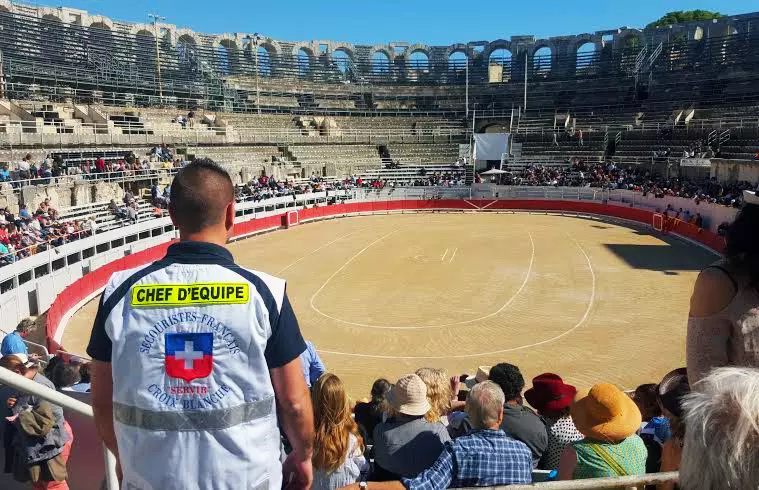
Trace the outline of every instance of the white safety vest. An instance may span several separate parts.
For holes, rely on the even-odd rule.
[[[274,393],[264,353],[285,296],[285,281],[234,265],[231,261],[182,260],[168,257],[146,267],[115,273],[105,289],[98,314],[112,343],[113,399],[115,428],[124,478],[122,489],[148,490],[235,489],[277,490],[281,489],[280,437],[277,423]]]

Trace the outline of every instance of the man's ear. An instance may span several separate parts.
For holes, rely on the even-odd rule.
[[[178,226],[177,221],[175,216],[173,207],[170,205],[169,204],[168,209],[169,215],[171,219],[171,221],[174,226],[174,227],[178,228]]]
[[[226,211],[225,224],[225,228],[230,235],[234,226],[235,214],[235,204],[234,200],[227,205]]]

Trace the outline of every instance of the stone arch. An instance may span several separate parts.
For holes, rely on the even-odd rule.
[[[332,64],[341,72],[344,73],[350,71],[354,61],[353,52],[348,47],[340,46],[333,50],[330,56]]]
[[[428,72],[430,69],[430,58],[428,53],[423,50],[416,50],[408,54],[407,59],[407,66],[412,70],[424,72]]]
[[[466,44],[459,43],[448,46],[444,53],[444,57],[447,61],[453,54],[458,53],[463,53],[466,57],[470,59],[474,58],[473,50],[469,48]]]
[[[113,23],[110,19],[103,17],[94,17],[88,27],[91,29],[103,29],[111,31],[113,30]]]
[[[532,48],[531,57],[532,61],[533,73],[540,76],[547,76],[553,68],[553,59],[555,50],[550,44],[544,43],[538,43]]]
[[[617,36],[615,37],[616,49],[620,49],[625,53],[637,52],[645,43],[645,41],[642,31],[631,29],[622,32]]]
[[[224,74],[229,74],[235,72],[239,64],[239,47],[237,42],[235,39],[228,37],[215,37],[212,46],[216,53],[217,66],[220,72]]]
[[[178,29],[176,32],[176,42],[178,47],[180,42],[194,46],[196,49],[203,44],[201,38],[195,32],[188,29]]]
[[[185,65],[193,65],[197,62],[198,54],[198,46],[200,45],[200,41],[194,33],[189,33],[185,32],[178,36],[176,43],[177,54],[180,64]]]
[[[509,81],[512,77],[511,77],[513,54],[511,50],[504,47],[498,47],[498,48],[487,50],[488,56],[487,60],[488,72],[488,83],[500,83]]]
[[[134,48],[133,55],[139,65],[141,65],[146,69],[155,69],[156,53],[156,42],[154,32],[145,28],[137,30],[134,34]]]
[[[704,31],[703,27],[699,26],[696,26],[692,33],[692,39],[696,41],[700,41],[703,39],[704,35]]]
[[[300,45],[296,45],[293,49],[293,54],[296,62],[297,70],[297,76],[301,78],[305,78],[309,75],[314,64],[315,58],[313,51],[307,46],[302,44]]]
[[[392,56],[389,50],[385,48],[373,48],[370,52],[371,73],[376,74],[389,74],[392,61]]]
[[[49,13],[42,15],[41,19],[44,21],[56,22],[60,23],[63,22],[61,18],[57,15],[52,13]],[[1,4],[0,6],[0,10],[4,10],[4,8]],[[8,10],[6,9],[5,9],[6,12]]]
[[[576,72],[586,71],[596,64],[599,52],[598,45],[592,40],[587,40],[584,42],[579,42],[575,44],[575,68]]]
[[[454,50],[446,53],[446,61],[448,70],[458,72],[466,70],[466,65],[470,58],[470,54],[465,50]]]
[[[4,0],[1,4],[0,2],[0,12],[10,13],[12,10],[12,4],[9,3],[5,1]]]
[[[88,31],[90,48],[96,51],[105,52],[109,52],[112,50],[113,42],[112,23],[106,19],[103,19],[90,23]]]
[[[513,53],[512,44],[509,40],[499,39],[488,44],[483,50],[481,55],[484,60],[489,60],[493,51],[500,49],[505,49],[511,53]]]

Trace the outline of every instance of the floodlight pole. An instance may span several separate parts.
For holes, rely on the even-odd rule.
[[[465,73],[465,117],[468,118],[469,110],[469,59],[468,54],[466,58]]]
[[[255,43],[254,47],[255,49],[255,72],[256,94],[256,100],[257,112],[260,116],[261,112],[260,101],[259,72],[259,45],[261,38],[258,33],[254,33],[254,39]]]
[[[159,96],[162,100],[163,94],[162,90],[161,71],[160,58],[159,37],[158,22],[166,20],[166,18],[162,16],[155,14],[149,14],[149,17],[153,19],[155,40],[156,54],[156,69],[158,85],[159,92]]]
[[[527,102],[527,97],[528,63],[528,55],[526,50],[525,53],[525,58],[524,81],[524,92],[523,111],[526,116]]]

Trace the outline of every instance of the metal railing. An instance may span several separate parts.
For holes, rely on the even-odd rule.
[[[30,379],[0,367],[0,384],[12,387],[25,393],[33,394],[43,399],[52,404],[60,406],[67,410],[74,412],[90,419],[94,419],[93,411],[91,406],[63,394],[40,384]],[[104,445],[103,449],[106,467],[106,490],[119,490],[119,485],[116,470],[116,458]]]

